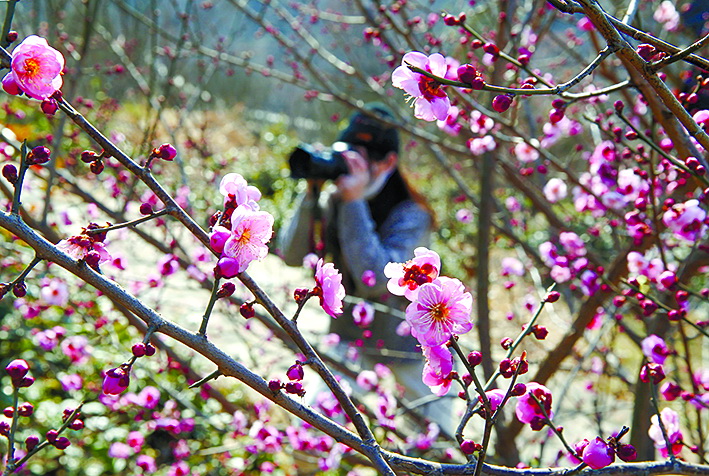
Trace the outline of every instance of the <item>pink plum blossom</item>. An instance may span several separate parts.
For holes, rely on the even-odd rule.
[[[653,19],[658,22],[663,24],[664,29],[668,31],[675,31],[678,29],[680,22],[680,15],[675,7],[675,3],[668,0],[665,0],[658,6],[653,15]]]
[[[493,120],[487,116],[484,115],[476,110],[470,111],[470,128],[473,133],[479,135],[484,135],[488,132],[493,128],[495,124]]]
[[[359,327],[366,328],[370,326],[374,319],[375,313],[373,306],[369,303],[365,301],[360,301],[354,305],[352,311],[354,323]]]
[[[432,282],[423,284],[420,288],[415,300],[407,307],[405,313],[407,322],[411,325],[412,333],[423,346],[438,346],[446,343],[453,334],[463,334],[468,332],[474,327],[471,319],[472,297],[470,293],[466,291],[464,285],[457,279],[445,277],[439,277]]]
[[[344,287],[342,284],[342,276],[332,263],[325,263],[321,258],[316,265],[315,279],[317,284],[318,295],[320,298],[320,304],[327,314],[335,318],[342,314],[342,301],[346,295]]]
[[[273,216],[266,212],[255,211],[244,205],[239,205],[231,216],[232,226],[231,235],[224,245],[224,249],[218,265],[223,272],[223,276],[229,278],[246,270],[250,263],[255,260],[261,260],[269,253],[267,244],[273,233]]]
[[[489,402],[492,412],[495,412],[500,405],[503,401],[506,394],[505,390],[499,389],[495,389],[485,392]],[[482,397],[478,397],[479,402],[482,404]]]
[[[664,213],[662,219],[664,224],[677,236],[687,241],[693,242],[699,238],[705,227],[703,223],[707,216],[707,212],[700,207],[698,200],[693,199],[682,203],[676,204]]]
[[[419,52],[409,52],[403,56],[401,65],[395,69],[392,75],[392,83],[394,87],[404,90],[414,101],[414,116],[427,121],[442,120],[447,118],[451,106],[450,101],[439,82],[421,74],[413,72],[408,66],[409,64],[419,68],[439,77],[445,77],[448,69],[445,57],[437,53],[433,54],[429,57]]]
[[[551,178],[544,187],[543,191],[545,196],[550,203],[555,203],[563,199],[567,196],[567,187],[566,183],[562,180],[558,178]]]
[[[83,380],[81,376],[77,374],[71,374],[67,375],[64,375],[59,378],[61,384],[64,391],[68,392],[71,391],[81,390],[83,386]]]
[[[664,364],[666,359],[670,352],[664,340],[658,336],[653,334],[643,339],[641,345],[642,351],[649,361],[659,364]]]
[[[473,214],[471,210],[466,208],[462,208],[462,209],[457,210],[455,215],[456,219],[457,220],[462,223],[467,224],[471,222],[473,218]]]
[[[550,418],[553,418],[552,405],[552,395],[550,390],[546,387],[536,382],[530,382],[526,384],[527,392],[518,398],[515,412],[518,419],[523,423],[531,424],[533,430],[540,430],[544,424],[544,413]],[[532,395],[543,405],[544,412],[532,396]]]
[[[128,445],[124,443],[120,442],[113,442],[109,448],[108,452],[108,456],[112,458],[121,459],[127,459],[133,455],[134,453],[133,449]]]
[[[664,408],[660,413],[661,420],[674,455],[679,454],[682,448],[682,443],[683,435],[680,429],[679,422],[679,415],[673,410],[669,408]],[[658,422],[657,414],[651,416],[651,426],[647,433],[653,441],[655,448],[661,452],[662,456],[666,458],[669,454],[664,436]]]
[[[49,46],[45,39],[32,34],[16,47],[12,53],[11,70],[2,80],[3,89],[10,94],[24,93],[33,99],[45,100],[61,88],[63,82],[61,74],[65,64],[64,58],[60,52]]]
[[[114,368],[106,371],[103,386],[103,393],[110,395],[118,395],[127,389],[130,382],[129,371],[122,367]]]
[[[456,106],[451,106],[449,110],[448,115],[444,120],[437,120],[437,125],[441,130],[449,135],[454,136],[458,136],[463,126],[458,122],[459,110]]]
[[[387,288],[392,294],[406,297],[410,300],[414,300],[419,288],[422,284],[429,283],[438,277],[441,264],[440,257],[436,252],[423,247],[419,247],[414,250],[414,258],[404,263],[397,263],[391,262],[386,265],[384,269],[384,274],[389,280],[387,284]]]
[[[67,304],[69,296],[69,291],[67,285],[61,279],[51,279],[44,283],[40,292],[40,296],[47,305],[64,307]]]
[[[519,259],[512,257],[506,257],[501,260],[502,276],[507,276],[511,275],[522,276],[525,274],[525,269],[523,263]]]
[[[423,371],[422,378],[423,383],[427,385],[436,396],[443,396],[448,392],[452,382],[449,376],[453,369],[452,360],[452,355],[446,345],[428,346],[423,345],[422,348],[423,354],[426,359]]]
[[[228,173],[222,179],[219,186],[219,191],[224,197],[224,206],[231,202],[236,206],[244,205],[255,211],[259,209],[258,201],[261,199],[261,193],[257,187],[248,185],[246,180],[239,173]]]
[[[527,163],[535,161],[539,158],[539,152],[531,145],[525,142],[522,142],[517,144],[514,148],[514,153],[517,158],[520,162]]]
[[[479,156],[486,152],[492,151],[496,148],[497,144],[494,138],[490,135],[484,135],[486,136],[473,138],[467,141],[467,145],[469,149],[474,156]]]

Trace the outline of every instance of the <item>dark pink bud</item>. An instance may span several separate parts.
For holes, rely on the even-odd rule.
[[[527,386],[523,383],[518,383],[516,384],[515,384],[511,392],[511,396],[516,397],[524,395],[527,391]]]
[[[673,287],[677,282],[677,278],[674,272],[666,270],[660,274],[659,279],[660,283],[666,288],[669,289]]]
[[[635,461],[637,458],[637,452],[633,445],[629,444],[620,444],[616,449],[616,453],[619,458],[625,462]]]
[[[293,381],[301,381],[304,377],[304,369],[300,363],[296,363],[287,370],[286,374],[289,379]]]
[[[34,411],[34,406],[30,403],[24,403],[18,406],[18,413],[19,415],[24,417],[28,417],[32,415]]]
[[[84,260],[88,266],[95,270],[97,270],[99,266],[101,260],[101,256],[96,250],[91,250],[85,255]]]
[[[560,293],[556,291],[551,291],[547,296],[545,301],[549,303],[553,303],[558,301],[560,298]]]
[[[60,450],[64,450],[65,449],[71,445],[70,441],[65,437],[59,437],[51,444],[54,446],[58,449]]]
[[[231,231],[225,227],[221,226],[215,226],[210,236],[210,245],[215,252],[220,253],[222,252],[225,244],[231,235]]]
[[[17,380],[18,381],[13,380],[13,385],[17,388],[26,388],[32,386],[36,380],[32,377],[30,376],[26,376],[21,379]]]
[[[42,101],[41,106],[41,110],[47,115],[53,116],[56,112],[58,110],[58,106],[56,100],[49,98],[51,99],[44,100]]]
[[[498,113],[502,113],[508,110],[512,103],[512,97],[506,94],[496,95],[493,99],[492,104],[493,109]]]
[[[16,41],[18,38],[18,32],[13,30],[9,31],[6,37],[6,39],[8,43],[12,43]]]
[[[458,67],[457,72],[458,77],[460,81],[470,84],[479,77],[479,73],[477,71],[475,67],[469,64],[465,64]]]
[[[465,440],[461,443],[460,448],[463,453],[467,455],[472,454],[481,450],[482,446],[479,444],[471,440]]]
[[[17,359],[12,361],[4,368],[13,381],[21,379],[29,372],[29,365],[25,360],[21,359]]]
[[[3,436],[7,437],[9,434],[10,430],[10,426],[8,422],[6,421],[0,421],[0,435]]]
[[[14,185],[18,179],[18,172],[16,167],[12,164],[8,164],[3,165],[2,173],[3,177],[9,182]]]
[[[139,210],[142,215],[149,215],[153,213],[153,209],[151,204],[147,203],[141,203]]]
[[[23,280],[19,282],[15,283],[13,287],[13,293],[16,297],[20,298],[25,296],[27,294],[27,290],[26,285]]]
[[[147,343],[145,347],[145,355],[149,357],[154,355],[156,353],[156,349],[152,344],[148,343]]]
[[[565,114],[565,110],[563,109],[552,109],[549,114],[549,120],[551,124],[555,124],[562,120],[563,119]]]
[[[26,449],[29,453],[31,451],[38,445],[39,441],[39,437],[35,435],[31,435],[26,438],[25,443]]]
[[[273,379],[268,382],[268,386],[271,391],[275,393],[281,390],[282,385],[279,379]]]
[[[84,428],[85,426],[83,420],[79,419],[75,419],[68,427],[73,430],[80,430]]]
[[[532,326],[532,333],[534,334],[535,338],[539,340],[543,340],[547,337],[548,333],[548,331],[546,327],[539,325],[536,325]]]
[[[483,50],[484,52],[496,57],[497,56],[499,56],[499,49],[495,44],[489,43],[487,43],[483,45]]]
[[[468,354],[467,359],[469,364],[474,367],[481,364],[482,362],[483,357],[481,352],[477,351],[473,351]]]
[[[530,55],[526,54],[520,54],[517,59],[520,64],[524,66],[528,65],[530,61],[531,57]]]
[[[301,382],[293,381],[286,383],[284,387],[285,391],[290,394],[299,395],[297,396],[303,397],[306,393],[303,387]]]
[[[639,377],[642,382],[648,382],[652,381],[653,384],[657,384],[665,378],[665,374],[662,365],[655,363],[646,363],[641,369]]]
[[[228,279],[237,276],[239,272],[240,264],[238,260],[234,258],[228,257],[223,257],[219,259],[219,260],[215,269],[215,275]]]
[[[669,381],[664,383],[660,389],[660,393],[666,401],[674,401],[680,396],[681,392],[681,387],[677,384],[673,382]]]
[[[90,150],[86,150],[82,152],[80,156],[80,160],[85,163],[89,163],[93,162],[98,158],[98,154],[95,152]]]
[[[131,349],[134,356],[137,357],[143,357],[145,354],[146,345],[142,342],[139,342],[139,343],[134,344]]]
[[[51,443],[52,443],[57,440],[58,435],[58,431],[54,429],[50,429],[45,435],[46,439]]]
[[[152,151],[155,156],[167,161],[172,161],[176,156],[177,152],[174,146],[168,143],[164,143]]]
[[[3,415],[7,418],[13,418],[15,408],[11,406],[9,406],[3,409]]]
[[[249,319],[255,316],[255,311],[253,307],[253,303],[247,302],[241,304],[240,309],[240,313],[245,319]]]
[[[566,101],[562,99],[558,98],[556,99],[554,99],[551,104],[553,109],[561,109],[565,107],[566,105]]]
[[[507,350],[511,347],[513,343],[513,339],[509,337],[505,337],[501,340],[500,344],[503,349]]]
[[[27,156],[27,165],[40,165],[46,163],[50,160],[50,151],[47,147],[41,146],[37,146],[30,151]]]
[[[123,367],[119,367],[108,370],[106,373],[103,384],[103,393],[113,395],[118,395],[128,388],[130,381],[128,371]]]
[[[640,57],[646,61],[650,61],[650,60],[656,51],[655,47],[649,44],[641,44],[637,47],[636,51]]]
[[[234,283],[230,282],[226,282],[221,286],[217,293],[217,298],[226,298],[232,296],[235,291],[236,287]]]
[[[97,175],[101,174],[105,167],[103,161],[99,159],[97,159],[90,163],[89,167],[91,172]]]

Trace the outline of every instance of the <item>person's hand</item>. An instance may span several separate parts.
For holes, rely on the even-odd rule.
[[[362,199],[370,180],[370,173],[367,160],[359,153],[355,151],[347,151],[342,153],[349,170],[349,174],[341,176],[335,182],[339,194],[343,201],[347,202]]]

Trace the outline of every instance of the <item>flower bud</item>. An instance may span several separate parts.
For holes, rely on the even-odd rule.
[[[502,113],[508,110],[512,103],[512,97],[506,94],[502,94],[494,97],[492,103],[492,107],[497,113]]]
[[[47,115],[51,116],[55,115],[56,111],[58,110],[58,106],[56,100],[49,98],[51,99],[44,100],[42,101],[41,106],[41,110]]]
[[[143,215],[149,215],[153,213],[153,209],[151,204],[147,203],[141,203],[139,210],[139,212]]]
[[[156,353],[156,349],[152,344],[148,343],[145,346],[145,355],[149,357],[154,355]]]
[[[292,381],[301,381],[304,377],[304,371],[302,365],[298,362],[297,362],[289,368],[286,373],[287,377]]]
[[[15,283],[13,287],[13,293],[16,297],[20,298],[25,296],[27,294],[27,290],[26,285],[23,280],[19,282]]]
[[[75,419],[72,423],[68,425],[69,428],[73,430],[80,430],[84,428],[85,426],[84,421],[80,419]]]
[[[225,244],[231,235],[231,231],[225,227],[219,225],[215,226],[210,235],[210,245],[213,250],[218,253],[222,252]]]
[[[101,174],[105,167],[103,162],[101,159],[97,159],[90,163],[89,167],[91,172],[97,175]]]
[[[515,384],[511,392],[510,393],[511,396],[516,397],[524,395],[527,391],[527,386],[523,383],[519,383]]]
[[[533,326],[532,327],[532,332],[537,340],[544,340],[548,334],[548,330],[543,326],[539,325],[535,325]]]
[[[301,382],[293,381],[286,383],[284,387],[285,391],[290,394],[299,395],[297,396],[303,397],[306,393],[303,387]]]
[[[241,315],[246,319],[249,319],[255,316],[255,311],[253,307],[253,303],[247,302],[243,302],[245,303],[242,303],[239,310]]]
[[[481,364],[483,359],[482,354],[481,352],[477,351],[473,351],[468,354],[467,359],[469,364],[473,367],[474,367]]]
[[[174,146],[168,143],[166,143],[161,145],[153,150],[153,155],[164,160],[169,161],[173,161],[176,156],[177,152]]]
[[[616,449],[616,453],[619,458],[625,462],[635,461],[637,458],[637,452],[633,445],[629,444],[619,444]]]
[[[58,431],[54,429],[50,429],[45,435],[46,439],[51,443],[52,443],[57,440],[58,435]]]
[[[281,390],[282,385],[279,379],[273,379],[268,382],[268,386],[271,391],[275,393]]]
[[[499,54],[500,52],[498,47],[495,44],[491,43],[487,43],[483,45],[483,51],[495,57],[500,55]]]
[[[552,303],[557,302],[560,298],[560,293],[556,291],[552,291],[550,292],[549,292],[546,298],[545,302]]]
[[[65,437],[59,437],[51,444],[60,450],[64,450],[65,449],[71,445],[70,441]]]
[[[132,350],[132,354],[136,357],[143,357],[145,354],[146,347],[144,343],[143,342],[139,342],[139,343],[134,344],[131,349]]]
[[[592,469],[601,469],[611,464],[615,459],[615,455],[611,447],[603,440],[599,436],[593,441],[589,442],[584,449],[582,455],[582,461]]]
[[[34,411],[34,406],[30,403],[24,403],[18,406],[18,413],[19,415],[24,417],[28,417],[32,415]]]
[[[8,422],[6,421],[0,421],[0,436],[5,436],[6,438],[9,434],[10,430],[10,426]]]
[[[464,454],[469,455],[481,450],[482,446],[479,444],[471,440],[465,440],[461,443],[460,448],[461,450]]]
[[[234,283],[230,282],[226,282],[221,286],[217,293],[217,298],[226,298],[232,296],[235,291],[236,287]]]
[[[457,68],[457,74],[460,81],[470,84],[477,78],[480,76],[475,67],[469,64],[464,64]]]
[[[120,394],[128,388],[130,381],[128,371],[123,366],[111,369],[106,372],[102,389],[105,394],[114,395]]]
[[[507,350],[511,347],[513,343],[513,339],[509,337],[505,337],[501,340],[500,344],[503,349]]]
[[[14,30],[10,30],[7,34],[6,39],[8,43],[12,43],[16,41],[18,38],[18,32]]]
[[[26,448],[27,452],[31,451],[38,445],[39,441],[39,437],[35,435],[31,435],[26,438],[25,443]]]
[[[32,386],[35,381],[36,380],[32,377],[30,376],[26,376],[21,379],[17,381],[13,380],[13,385],[17,388],[26,388]]]
[[[94,161],[98,158],[98,154],[95,152],[90,150],[86,150],[82,152],[80,156],[80,160],[85,163],[90,163]]]
[[[664,369],[663,369],[662,365],[655,363],[646,363],[641,369],[639,377],[641,381],[646,383],[651,381],[655,385],[662,381],[665,377]]]
[[[29,365],[25,360],[21,359],[15,359],[8,364],[5,369],[8,374],[13,381],[23,379],[29,371]]]
[[[18,177],[18,172],[16,167],[12,164],[7,163],[3,166],[2,170],[2,174],[5,179],[9,182],[14,185],[17,183]]]
[[[49,162],[50,158],[50,151],[47,147],[41,146],[37,146],[30,151],[27,156],[26,161],[28,165],[40,165]]]
[[[2,414],[7,418],[13,418],[15,408],[11,406],[7,406],[9,407],[4,408]]]

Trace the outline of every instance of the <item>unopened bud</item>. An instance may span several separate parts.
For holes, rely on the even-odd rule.
[[[2,174],[5,179],[9,182],[14,185],[17,183],[18,177],[18,172],[16,167],[12,164],[5,164],[2,169]]]
[[[236,287],[234,283],[230,282],[225,282],[220,288],[217,293],[217,298],[226,298],[231,296],[235,291]]]
[[[253,303],[246,302],[240,305],[240,313],[246,320],[255,316],[255,312],[253,307]]]

